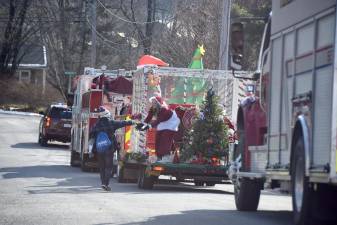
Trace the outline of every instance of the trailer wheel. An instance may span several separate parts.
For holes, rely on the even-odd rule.
[[[48,146],[48,140],[45,136],[44,137],[41,133],[39,139],[40,141],[39,142],[41,146],[46,147]]]
[[[202,181],[194,181],[195,186],[204,186],[204,182]]]
[[[216,183],[214,182],[206,182],[206,186],[212,187],[215,186]]]
[[[140,173],[138,177],[138,187],[141,189],[153,189],[155,177],[153,176],[146,176],[145,172],[146,168],[140,170]]]
[[[90,172],[90,167],[87,165],[88,159],[89,158],[87,154],[82,154],[81,165],[81,170],[84,172]]]
[[[124,167],[123,167],[119,165],[117,165],[117,174],[118,180],[117,178],[118,183],[125,183],[126,181],[124,178]]]
[[[247,178],[243,178],[239,180],[234,185],[234,191],[236,208],[240,211],[256,211],[258,207],[259,202],[262,183],[262,181],[258,180],[252,180]]]
[[[82,164],[79,163],[79,158],[80,158],[78,153],[75,151],[71,150],[70,165],[73,167],[78,167]]]
[[[296,141],[293,151],[294,154],[292,158],[291,174],[292,188],[292,200],[294,223],[297,225],[307,225],[313,219],[310,211],[310,206],[312,202],[313,192],[309,185],[309,180],[307,176],[305,176],[305,158],[304,145],[302,137],[299,137]]]

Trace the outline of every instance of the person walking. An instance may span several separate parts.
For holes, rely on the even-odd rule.
[[[90,138],[94,138],[95,142],[94,147],[94,151],[96,151],[98,156],[98,160],[100,171],[101,186],[103,190],[110,191],[111,189],[109,186],[109,181],[112,174],[114,152],[118,149],[118,145],[117,141],[115,137],[115,131],[123,127],[136,124],[131,120],[118,121],[111,118],[111,113],[104,107],[100,105],[99,110],[99,116],[98,120],[92,129],[90,133]]]

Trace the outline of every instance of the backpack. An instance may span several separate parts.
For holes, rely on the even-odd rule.
[[[97,152],[99,152],[101,153],[106,151],[110,149],[112,145],[112,143],[108,135],[105,131],[101,131],[97,134],[96,141],[96,146]]]

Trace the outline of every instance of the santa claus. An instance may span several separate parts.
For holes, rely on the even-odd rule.
[[[140,130],[145,130],[155,126],[156,130],[156,136],[155,147],[157,156],[160,160],[164,155],[169,155],[172,148],[173,143],[174,139],[174,135],[177,133],[180,122],[180,120],[174,110],[170,110],[166,104],[161,97],[157,96],[149,99],[151,104],[148,114],[144,121],[146,124]],[[153,116],[155,118],[153,121]]]

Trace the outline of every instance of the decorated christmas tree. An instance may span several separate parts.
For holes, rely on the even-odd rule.
[[[191,130],[186,131],[184,137],[184,143],[181,152],[181,160],[185,161],[194,158],[194,162],[204,163],[207,162],[211,162],[218,159],[223,156],[226,156],[228,152],[228,141],[227,128],[224,122],[223,116],[223,112],[222,108],[218,105],[218,98],[211,88],[207,93],[206,98],[202,105],[201,104],[200,112],[196,119],[195,119]]]

